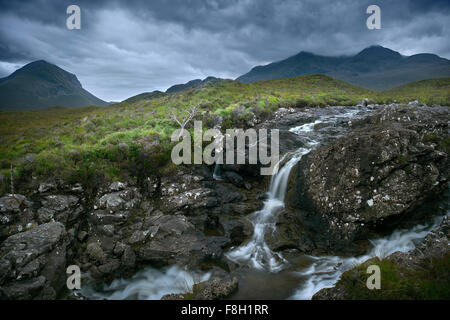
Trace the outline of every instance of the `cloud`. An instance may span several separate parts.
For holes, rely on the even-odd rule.
[[[171,85],[211,75],[228,78],[234,78],[248,71],[253,66],[283,59],[303,50],[325,55],[344,55],[353,54],[372,44],[381,44],[405,54],[429,52],[450,58],[450,45],[448,41],[450,6],[447,1],[376,1],[382,11],[382,30],[368,30],[365,25],[367,17],[365,10],[373,1],[267,0],[165,0],[103,1],[76,1],[82,11],[82,30],[69,30],[65,28],[66,8],[70,3],[40,0],[36,1],[0,1],[0,76],[6,76],[14,67],[39,59],[45,59],[77,75],[85,88],[104,100],[121,100],[133,95],[157,89],[164,90]]]

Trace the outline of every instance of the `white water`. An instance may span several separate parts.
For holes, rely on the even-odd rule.
[[[407,252],[412,250],[416,247],[416,243],[424,239],[429,232],[438,226],[444,217],[436,217],[431,224],[426,225],[418,225],[408,230],[397,230],[388,237],[372,240],[373,247],[366,255],[358,257],[344,258],[337,256],[310,257],[313,261],[310,267],[302,272],[297,272],[298,275],[307,278],[303,286],[290,298],[296,300],[307,300],[311,299],[313,295],[322,289],[333,287],[340,278],[344,272],[374,257],[384,258],[396,252]]]
[[[265,235],[268,228],[275,229],[275,214],[284,207],[284,201],[289,175],[291,170],[304,154],[308,153],[311,149],[299,148],[277,173],[272,177],[268,194],[268,198],[264,203],[263,209],[252,214],[252,222],[254,226],[254,231],[251,239],[243,246],[234,249],[226,254],[227,258],[233,261],[241,264],[246,263],[252,267],[261,270],[265,269],[273,272],[281,270],[285,262],[284,258],[279,254],[272,251],[265,242]],[[285,155],[277,165],[277,167],[284,162],[287,156]]]
[[[314,131],[314,125],[325,122],[334,122],[339,118],[349,118],[358,113],[357,109],[345,110],[345,113],[326,115],[321,117],[313,122],[304,124],[300,126],[290,129],[291,132],[301,135],[306,135],[308,141],[306,146],[298,149],[293,153],[289,153],[283,156],[277,165],[277,168],[284,163],[283,167],[276,174],[272,176],[268,193],[268,198],[264,203],[263,209],[252,214],[251,218],[254,228],[254,232],[252,238],[244,245],[233,249],[226,254],[227,258],[237,263],[246,264],[253,268],[273,272],[277,272],[284,268],[286,261],[279,253],[273,252],[268,246],[265,241],[265,236],[267,229],[275,229],[276,215],[280,210],[284,208],[284,203],[289,176],[292,168],[301,160],[302,156],[310,152],[318,144],[317,137],[307,135]],[[287,157],[291,158],[284,164]]]
[[[226,254],[229,259],[256,269],[272,272],[280,272],[286,265],[286,260],[278,253],[273,252],[266,243],[264,237],[267,231],[275,228],[276,215],[284,206],[284,200],[290,171],[301,158],[319,144],[319,135],[314,132],[314,125],[325,122],[333,122],[340,118],[350,118],[357,114],[359,110],[351,109],[339,114],[325,115],[314,121],[291,129],[290,131],[305,136],[308,141],[308,145],[284,156],[276,166],[284,164],[277,174],[272,177],[268,193],[268,198],[264,203],[263,209],[252,214],[251,218],[254,226],[254,233],[251,239],[244,245],[234,249]],[[309,256],[311,263],[304,271],[294,273],[300,278],[301,286],[291,297],[291,299],[309,299],[321,289],[333,287],[344,272],[375,256],[383,258],[397,251],[406,252],[414,249],[416,242],[424,239],[426,235],[440,223],[443,217],[434,219],[430,225],[419,225],[409,230],[399,230],[384,238],[372,240],[373,247],[365,256],[347,258],[336,256],[329,256],[319,257]],[[110,299],[114,300],[131,299],[151,300],[160,299],[163,295],[171,293],[183,293],[191,290],[193,284],[209,279],[211,273],[197,273],[185,271],[176,266],[163,270],[148,268],[138,273],[130,279],[124,280],[115,280],[111,285],[96,291],[89,287],[84,287],[80,292],[89,299]]]
[[[110,286],[105,286],[101,291],[97,291],[88,286],[81,288],[80,293],[85,297],[91,299],[125,300],[129,299],[138,300],[158,300],[166,294],[190,292],[194,284],[208,280],[211,273],[199,273],[189,272],[181,269],[176,265],[164,270],[158,270],[151,268],[147,268],[137,273],[130,279],[118,279],[113,281]]]

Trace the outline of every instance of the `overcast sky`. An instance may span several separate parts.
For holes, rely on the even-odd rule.
[[[18,68],[31,61],[43,59],[77,75],[84,88],[105,101],[118,101],[146,91],[165,90],[171,85],[211,75],[226,78],[234,78],[249,71],[252,67],[283,59],[302,51],[326,55],[345,55],[354,54],[373,44],[379,44],[407,55],[425,52],[434,53],[450,59],[450,1],[404,0],[358,0],[354,1],[344,0],[154,0],[103,1],[65,0],[6,1],[0,0],[0,77],[6,76]],[[366,26],[366,9],[372,3],[381,7],[382,30],[368,30]],[[67,30],[66,25],[66,7],[72,3],[81,7],[81,30]]]

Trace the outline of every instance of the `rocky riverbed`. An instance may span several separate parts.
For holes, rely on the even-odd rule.
[[[272,279],[274,286],[288,278],[298,279],[294,287],[282,287],[276,298],[289,298],[309,279],[302,273],[313,265],[317,255],[363,256],[372,246],[370,239],[384,236],[405,225],[412,226],[437,213],[435,209],[423,209],[424,204],[448,189],[449,167],[449,107],[417,105],[369,105],[365,102],[358,106],[277,110],[271,119],[256,126],[280,129],[281,143],[280,150],[285,156],[281,168],[292,159],[279,184],[254,174],[256,170],[251,166],[224,166],[220,181],[213,178],[214,166],[181,166],[157,176],[141,177],[139,186],[135,181],[108,182],[94,194],[88,194],[81,185],[69,185],[59,180],[37,181],[28,189],[13,195],[3,195],[0,200],[0,297],[10,299],[53,299],[73,297],[65,288],[67,265],[79,265],[83,273],[82,284],[89,289],[80,292],[88,298],[158,298],[171,293],[184,294],[197,284],[189,298],[204,299],[247,298],[238,292],[250,292],[253,285],[245,275],[251,273],[256,261],[262,268],[261,281]],[[173,291],[174,285],[151,295],[140,294],[142,288],[159,285],[155,279],[184,274],[178,281],[187,278],[190,273],[198,275],[187,282],[189,287]],[[283,188],[283,193],[266,194],[271,187]],[[277,198],[281,206],[267,208],[269,202]],[[258,220],[262,211],[268,220]],[[269,267],[272,257],[277,268]],[[173,294],[164,298],[182,298]]]

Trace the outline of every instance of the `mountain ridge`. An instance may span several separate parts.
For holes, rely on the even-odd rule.
[[[364,49],[355,55],[351,56],[325,56],[303,51],[286,59],[274,62],[266,65],[254,67],[247,73],[235,79],[237,81],[248,83],[259,81],[293,77],[303,75],[320,73],[369,89],[378,91],[387,90],[410,82],[433,78],[439,78],[450,77],[450,60],[428,53],[424,53],[408,56],[404,56],[394,50],[376,45]]]
[[[83,88],[75,74],[70,73],[59,67],[44,60],[38,60],[30,63],[15,71],[8,76],[0,79],[0,110],[37,110],[57,106],[72,107],[81,107],[90,105],[103,106],[108,105],[108,103],[98,98]]]
[[[175,93],[180,92],[193,87],[201,85],[206,85],[220,81],[224,80],[225,79],[218,78],[211,76],[209,76],[204,79],[197,79],[191,80],[183,84],[177,84],[172,86],[166,90],[166,93]]]

